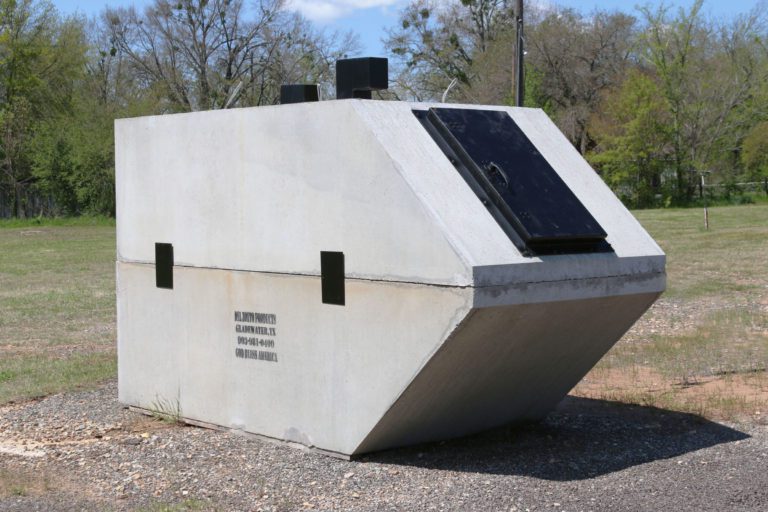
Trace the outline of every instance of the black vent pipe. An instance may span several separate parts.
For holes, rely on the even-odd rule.
[[[336,61],[337,99],[359,98],[366,99],[371,99],[373,90],[384,90],[388,88],[388,58],[365,57],[363,58],[343,59]]]
[[[315,102],[319,101],[319,88],[317,84],[292,84],[288,85],[282,85],[280,91],[280,104],[286,104],[308,102]]]

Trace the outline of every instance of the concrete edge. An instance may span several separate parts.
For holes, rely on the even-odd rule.
[[[313,446],[285,440],[234,428],[185,417],[179,417],[179,422],[192,426],[234,434],[274,444],[288,447],[299,450],[311,452],[347,461],[354,460],[359,457],[338,452],[323,449]],[[140,413],[146,416],[155,416],[154,412],[148,409],[136,406],[126,404],[129,410]]]
[[[477,286],[475,282],[464,284],[448,284],[437,282],[397,280],[353,274],[348,274],[345,279],[351,281],[362,281],[382,283],[401,284],[447,288],[465,289],[470,288],[480,291],[492,291],[497,289],[518,286],[529,286],[583,283],[620,279],[629,279],[637,281],[654,277],[666,277],[666,273],[664,269],[660,271],[635,273],[631,272],[570,278],[540,279],[530,275],[524,281],[519,275],[509,276],[509,280],[498,283],[489,282]],[[269,275],[292,277],[308,277],[321,278],[319,273],[284,272],[260,270],[248,270],[217,267],[208,267],[185,264],[175,264],[174,268],[187,269],[214,270],[241,273],[255,273]],[[154,262],[143,261],[120,258],[115,261],[116,266],[122,264],[155,267]],[[663,287],[657,290],[648,290],[663,292],[665,288]],[[627,293],[633,294],[638,292],[632,291]],[[540,302],[538,299],[530,302]],[[475,267],[481,269],[487,267]],[[546,302],[550,300],[542,300]]]

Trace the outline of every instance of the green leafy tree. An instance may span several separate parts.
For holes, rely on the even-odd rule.
[[[28,0],[0,0],[0,167],[4,184],[11,190],[14,215],[21,217],[27,215],[22,192],[36,180],[32,172],[32,147],[37,129],[44,120],[67,110],[78,79],[82,73],[85,48],[81,23],[76,20],[61,21],[49,2]]]
[[[608,185],[621,196],[625,203],[637,207],[646,207],[658,204],[656,196],[669,193],[662,189],[662,176],[669,165],[672,136],[669,126],[668,106],[660,93],[658,84],[650,75],[634,69],[619,88],[605,97],[601,114],[594,119],[591,127],[600,143],[588,156],[591,163],[597,168]]]
[[[745,139],[742,146],[741,158],[747,173],[747,179],[759,181],[768,180],[768,122],[763,122],[754,126]]]
[[[85,213],[111,215],[115,213],[113,126],[116,113],[113,108],[98,103],[92,98],[80,93],[66,115],[52,117],[41,123],[31,148],[32,172],[37,180],[39,188],[53,197],[61,212],[70,215]]]
[[[150,114],[163,108],[155,89],[138,79],[125,64],[124,56],[110,45],[109,32],[97,23],[90,23],[84,61],[79,65],[80,73],[66,108],[50,113],[39,123],[29,151],[32,170],[38,189],[54,198],[60,212],[68,215],[87,214],[115,215],[114,166],[114,119]]]
[[[704,19],[701,13],[702,0],[697,0],[688,11],[681,9],[675,17],[669,15],[669,9],[663,5],[656,10],[642,9],[647,25],[642,56],[652,67],[659,80],[661,93],[667,102],[672,140],[672,167],[675,177],[675,201],[683,205],[692,198],[698,183],[698,171],[714,171],[713,178],[725,183],[733,181],[739,161],[731,155],[737,155],[739,143],[748,128],[744,123],[750,116],[744,114],[743,108],[755,94],[755,90],[766,78],[760,67],[764,46],[761,41],[763,29],[758,12],[739,18],[729,25],[718,26]]]

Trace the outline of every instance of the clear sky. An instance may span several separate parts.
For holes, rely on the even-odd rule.
[[[364,55],[383,56],[384,52],[381,40],[385,33],[385,29],[396,24],[398,11],[408,0],[290,0],[292,7],[301,12],[320,26],[328,30],[353,30],[359,34],[364,47]],[[621,10],[627,12],[634,12],[636,6],[649,4],[653,6],[660,4],[660,0],[524,0],[528,3],[552,4],[575,8],[588,13],[597,8],[609,10]],[[108,5],[115,7],[134,5],[141,8],[152,0],[53,0],[54,4],[65,14],[79,12],[90,16],[96,14]],[[705,0],[703,11],[710,16],[730,18],[735,15],[748,12],[759,4],[768,10],[768,0]],[[667,4],[677,7],[689,7],[695,0],[667,0]]]

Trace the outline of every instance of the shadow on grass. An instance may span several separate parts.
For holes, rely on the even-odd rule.
[[[514,427],[504,427],[469,437],[370,454],[360,460],[452,471],[507,475],[519,475],[557,481],[579,480],[597,477],[653,461],[670,458],[712,446],[750,438],[747,434],[695,415],[647,407],[567,396],[542,422]]]

